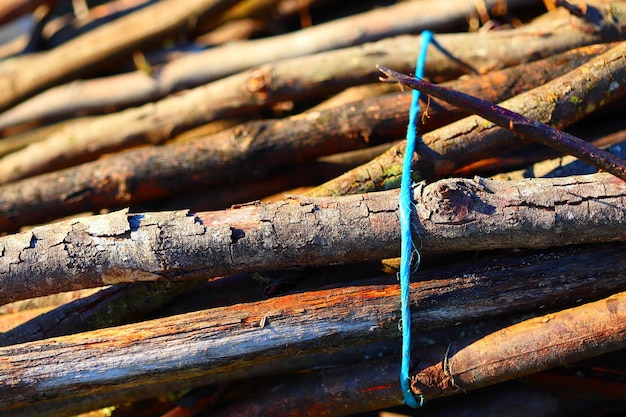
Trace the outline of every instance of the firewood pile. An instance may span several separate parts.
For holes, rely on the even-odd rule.
[[[395,416],[614,416],[626,410],[626,117],[626,1],[571,2],[556,0],[432,0],[331,2],[327,0],[72,0],[4,0],[0,6],[0,372],[0,416]],[[401,343],[398,259],[401,241],[398,198],[411,100],[411,79],[423,30],[435,32],[425,60],[425,80],[448,89],[422,91],[418,142],[410,174],[414,184],[411,223],[415,245],[411,283],[411,394],[425,403],[417,410],[404,405],[399,376]],[[480,117],[472,106],[477,97],[507,110],[488,104]],[[460,104],[448,96],[460,92],[472,97]]]

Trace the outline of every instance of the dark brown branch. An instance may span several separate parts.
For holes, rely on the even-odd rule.
[[[386,192],[334,198],[299,197],[264,205],[248,205],[225,211],[192,213],[185,211],[131,214],[124,210],[105,215],[76,219],[39,227],[27,232],[0,238],[0,304],[51,293],[131,281],[174,280],[221,276],[241,272],[367,261],[397,256],[400,241],[397,190]],[[626,194],[626,183],[607,174],[564,178],[512,181],[448,179],[415,189],[416,215],[415,233],[419,233],[424,253],[461,251],[519,247],[543,247],[626,239],[624,209]]]
[[[499,106],[471,96],[412,77],[396,72],[379,65],[380,70],[386,77],[381,77],[381,81],[392,83],[398,82],[436,97],[449,103],[477,114],[501,127],[506,128],[525,137],[551,147],[563,153],[574,156],[614,175],[626,181],[626,162],[620,158],[568,133],[561,131]],[[626,78],[618,80],[612,79],[615,83],[614,89],[626,89]]]

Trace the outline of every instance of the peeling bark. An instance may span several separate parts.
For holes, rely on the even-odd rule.
[[[241,272],[367,261],[397,256],[400,240],[397,190],[334,198],[297,197],[269,204],[242,206],[226,211],[190,213],[186,211],[146,213],[130,213],[124,210],[105,215],[70,220],[35,228],[30,231],[0,238],[0,304],[51,293],[123,282],[190,279],[221,276]],[[423,253],[451,252],[503,248],[540,248],[573,244],[626,240],[626,183],[607,174],[563,178],[510,181],[447,179],[415,189],[414,231],[419,234]]]
[[[611,102],[626,96],[626,44],[622,43],[598,57],[565,74],[541,86],[502,102],[501,106],[535,120],[561,129],[572,124]],[[449,175],[462,166],[480,159],[494,156],[502,150],[509,150],[528,142],[506,128],[501,128],[478,116],[470,116],[423,135],[416,147],[417,158],[413,159],[412,176],[415,180],[438,178]],[[406,143],[401,143],[367,164],[356,168],[312,190],[309,195],[339,195],[366,192],[398,187],[402,171],[402,163]]]

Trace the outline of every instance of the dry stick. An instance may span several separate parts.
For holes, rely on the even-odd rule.
[[[318,112],[311,112],[281,120],[259,121],[245,123],[231,130],[185,144],[174,145],[163,148],[146,148],[130,151],[71,169],[30,179],[0,187],[4,199],[0,206],[0,231],[14,230],[23,225],[34,224],[78,212],[119,207],[180,193],[191,187],[216,185],[244,178],[248,181],[261,177],[271,169],[328,154],[366,146],[381,140],[403,136],[405,129],[410,99],[409,95],[391,95]],[[479,77],[451,82],[449,86],[473,93],[479,92],[487,99],[497,100],[505,92],[515,93],[542,82],[545,66],[555,66],[553,58],[546,61],[492,73]],[[606,46],[591,46],[554,57],[563,69],[583,62],[606,48]],[[425,131],[459,114],[431,103],[428,113],[433,116],[425,119],[419,128]],[[91,130],[87,122],[76,127],[78,132]],[[1,168],[12,168],[4,159]],[[540,78],[528,76],[528,72],[539,74]],[[503,90],[486,86],[499,85]],[[133,130],[127,124],[125,131]],[[67,127],[70,132],[75,128]]]
[[[121,284],[104,289],[96,293],[62,305],[46,313],[41,314],[22,324],[0,334],[0,346],[4,346],[69,334],[104,328],[136,321],[172,301],[173,298],[198,285],[199,281],[186,281],[184,282],[168,282]]]
[[[500,105],[527,117],[560,128],[570,125],[596,110],[626,95],[626,43],[622,43],[598,57],[570,72],[537,88],[507,100]],[[449,175],[460,167],[484,158],[493,156],[503,150],[509,150],[526,142],[508,129],[498,127],[478,116],[471,116],[423,135],[416,151],[419,157],[414,159],[412,171],[414,180],[430,179]],[[391,149],[374,160],[312,190],[308,195],[335,195],[360,193],[398,187],[400,181],[402,161],[405,147],[404,143]]]
[[[420,1],[405,3],[361,15],[355,20],[351,17],[280,36],[264,39],[231,43],[176,60],[164,66],[155,77],[150,77],[140,71],[92,80],[77,81],[53,89],[27,103],[10,110],[0,116],[0,129],[41,119],[56,120],[79,112],[83,114],[104,112],[106,108],[121,108],[158,99],[174,91],[191,88],[262,64],[362,43],[410,31],[420,31],[427,28],[434,29],[447,23],[452,13],[454,19],[464,19],[473,6],[464,0],[454,0],[454,4],[428,1],[427,7]],[[624,37],[621,33],[591,31],[572,25],[566,13],[552,15],[551,32],[546,36],[544,23],[508,33],[440,35],[440,43],[460,60],[454,62],[436,50],[432,52],[432,67],[428,72],[450,77],[468,72],[468,68],[458,62],[471,62],[480,73],[550,55],[579,46],[617,40]],[[370,64],[360,65],[359,71],[363,74],[363,68],[373,69],[377,61],[370,54],[389,57],[388,65],[408,72],[416,56],[415,45],[419,45],[419,38],[414,36],[402,36],[383,40],[376,46],[353,47],[337,54],[321,55],[316,59],[324,62],[324,66],[316,65],[316,75],[344,69],[349,72],[355,70],[353,60],[367,60]],[[500,52],[489,55],[470,53],[477,42]],[[530,0],[516,0],[512,6],[525,4]],[[520,35],[519,45],[512,47],[516,35]],[[380,24],[380,18],[384,18],[390,27]],[[374,82],[374,72],[366,71]],[[530,36],[532,42],[522,39]]]
[[[53,136],[46,142],[2,160],[3,173],[0,177],[3,181],[12,180],[91,159],[99,155],[143,143],[158,143],[183,131],[218,118],[235,116],[282,101],[329,93],[348,86],[374,81],[376,64],[382,61],[391,66],[408,71],[414,63],[416,38],[405,36],[358,47],[290,60],[263,66],[249,72],[244,72],[195,89],[184,95],[166,98],[156,103],[106,116],[87,127]],[[540,23],[516,30],[486,34],[456,34],[438,36],[439,43],[461,60],[473,62],[479,71],[486,71],[505,64],[510,65],[579,45],[619,38],[624,35],[618,31],[614,34],[610,31],[587,33],[572,25],[568,15],[547,24]],[[451,71],[457,73],[468,70],[453,61],[434,48],[429,54],[426,71],[431,74],[439,74]],[[488,55],[477,55],[470,53],[477,42],[494,52]],[[106,86],[105,91],[108,96],[115,97],[114,86]],[[512,50],[512,44],[517,40],[522,44]],[[148,80],[145,76],[142,80],[132,83],[138,85]],[[554,29],[548,36],[544,32],[546,28]],[[200,67],[211,68],[209,63]],[[46,109],[51,107],[46,100]]]
[[[176,382],[190,386],[339,363],[345,364],[346,358],[342,351],[348,347],[356,348],[370,342],[397,340],[398,287],[391,276],[386,284],[364,285],[299,293],[257,302],[233,305],[129,325],[0,348],[3,360],[0,364],[0,409],[13,414],[16,407],[28,407],[38,403],[48,408],[50,401],[64,401],[109,394],[105,400],[116,403],[115,394],[124,395],[127,390],[152,388],[152,396]],[[624,289],[623,245],[602,245],[594,248],[567,249],[547,255],[539,254],[523,258],[529,262],[514,258],[504,262],[494,261],[475,267],[465,265],[452,273],[448,267],[435,270],[427,281],[412,284],[411,303],[421,312],[412,316],[416,328],[440,329],[505,315],[530,313],[543,305],[554,307],[569,299],[596,299]],[[615,341],[626,321],[622,319],[624,308],[610,299],[608,321],[616,327],[602,335],[608,341]],[[599,345],[578,353],[588,356],[596,355],[607,346],[598,341]],[[601,263],[589,261],[598,257],[608,260]],[[505,375],[490,375],[494,382]],[[427,397],[431,398],[437,394],[428,392]],[[540,320],[532,323],[537,328]],[[582,310],[590,306],[577,307]]]
[[[0,97],[0,109],[4,109],[56,83],[77,77],[90,71],[107,60],[122,55],[131,53],[137,48],[147,42],[156,42],[183,30],[190,20],[202,15],[221,12],[224,8],[234,4],[236,0],[197,0],[181,2],[166,0],[147,7],[137,12],[110,23],[64,44],[52,50],[22,57],[18,57],[0,63],[0,90],[4,92]]]
[[[565,132],[553,128],[507,109],[477,98],[409,76],[396,72],[384,67],[378,66],[384,76],[381,81],[392,83],[397,82],[439,98],[456,106],[470,111],[500,126],[508,129],[525,137],[551,147],[563,153],[574,156],[614,175],[626,181],[626,161],[583,140]],[[626,78],[620,82],[616,81],[610,86],[614,90],[621,88],[626,88]]]
[[[393,191],[335,198],[294,198],[270,204],[244,206],[225,211],[192,213],[185,211],[131,214],[125,210],[103,215],[71,220],[35,228],[30,231],[0,238],[0,304],[51,293],[132,281],[174,280],[212,277],[252,271],[367,261],[397,256],[399,235],[397,192]],[[555,179],[509,181],[449,179],[416,189],[417,229],[421,236],[423,253],[464,251],[509,247],[540,247],[626,239],[625,183],[606,174]]]

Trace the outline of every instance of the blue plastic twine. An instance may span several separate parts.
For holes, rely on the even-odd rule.
[[[410,388],[410,375],[409,377],[411,336],[410,287],[411,261],[413,248],[411,224],[412,190],[411,170],[413,153],[415,149],[417,129],[416,122],[420,108],[419,103],[419,91],[413,89],[406,140],[406,149],[404,157],[399,199],[401,234],[401,251],[400,274],[401,303],[402,357],[400,376],[400,381],[404,399],[403,401],[406,405],[416,408],[423,404],[423,397],[416,398]],[[415,77],[423,78],[425,58],[427,49],[432,37],[432,32],[425,30],[422,34],[420,51],[416,63]]]

